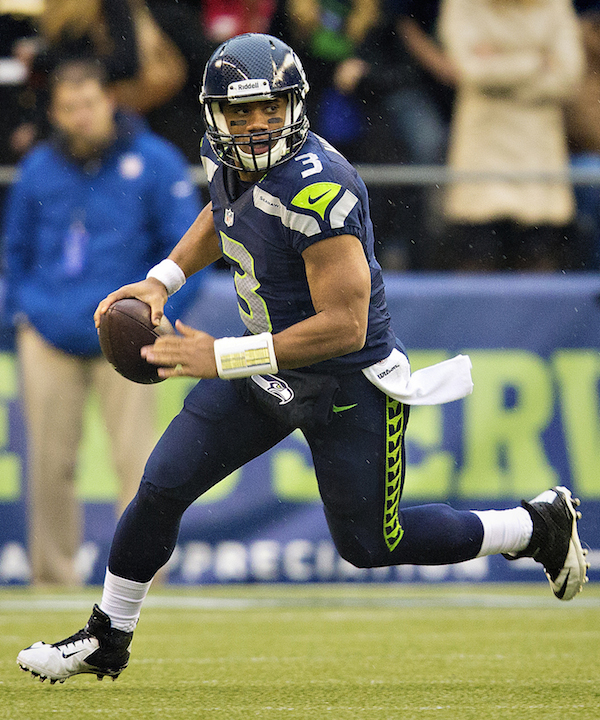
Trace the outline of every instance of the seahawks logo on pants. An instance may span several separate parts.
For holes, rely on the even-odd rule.
[[[277,376],[271,375],[252,375],[251,380],[264,390],[279,399],[279,405],[284,405],[290,402],[294,397],[294,391],[287,383]]]

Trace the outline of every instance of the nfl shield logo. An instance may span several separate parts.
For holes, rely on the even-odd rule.
[[[226,208],[225,210],[224,217],[224,221],[227,227],[231,227],[233,225],[234,221],[234,212],[230,208]]]

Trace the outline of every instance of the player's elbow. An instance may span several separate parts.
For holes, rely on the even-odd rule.
[[[346,327],[345,335],[348,343],[347,353],[356,352],[360,350],[364,347],[367,337],[370,295],[367,291],[367,286],[361,288],[361,292],[357,293],[353,301],[347,304],[344,319]]]
[[[357,318],[352,317],[346,324],[344,331],[341,335],[343,336],[344,354],[347,354],[361,350],[364,346],[366,341],[367,327],[366,322],[362,322]]]
[[[366,340],[366,325],[364,328],[358,325],[355,329],[352,346],[351,352],[355,352],[360,350],[364,347]]]

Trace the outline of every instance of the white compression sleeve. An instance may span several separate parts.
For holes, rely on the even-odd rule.
[[[527,547],[532,534],[533,526],[530,514],[522,507],[503,510],[471,511],[479,517],[483,525],[484,531],[483,543],[477,557],[503,553],[517,553]]]
[[[108,615],[111,620],[111,627],[128,632],[135,630],[140,614],[142,605],[152,581],[144,583],[130,580],[116,576],[107,569],[104,584],[102,599],[99,608]]]

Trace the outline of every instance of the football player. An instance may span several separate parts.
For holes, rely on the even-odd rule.
[[[148,303],[158,324],[166,300],[192,274],[222,256],[231,268],[241,316],[248,331],[243,337],[215,338],[177,322],[178,335],[161,338],[141,352],[164,376],[181,375],[201,378],[149,458],[138,493],[121,518],[112,543],[103,594],[84,629],[57,644],[36,643],[18,655],[21,668],[56,683],[81,672],[116,678],[127,665],[131,638],[154,574],[167,562],[175,547],[182,514],[199,496],[235,470],[300,427],[310,447],[329,529],[340,555],[358,567],[455,563],[494,553],[533,558],[542,563],[555,594],[566,601],[579,593],[586,578],[586,560],[577,534],[578,502],[565,487],[555,487],[520,507],[499,511],[458,511],[443,503],[399,508],[404,478],[404,439],[410,404],[448,402],[471,392],[470,360],[463,356],[411,374],[408,361],[391,328],[381,270],[376,258],[366,188],[354,168],[329,144],[309,130],[305,106],[308,84],[298,57],[284,42],[263,34],[247,34],[227,40],[215,51],[205,70],[201,99],[207,131],[201,149],[212,198],[168,258],[150,271],[146,279],[110,294],[97,308],[96,321],[117,298],[136,297]]]

